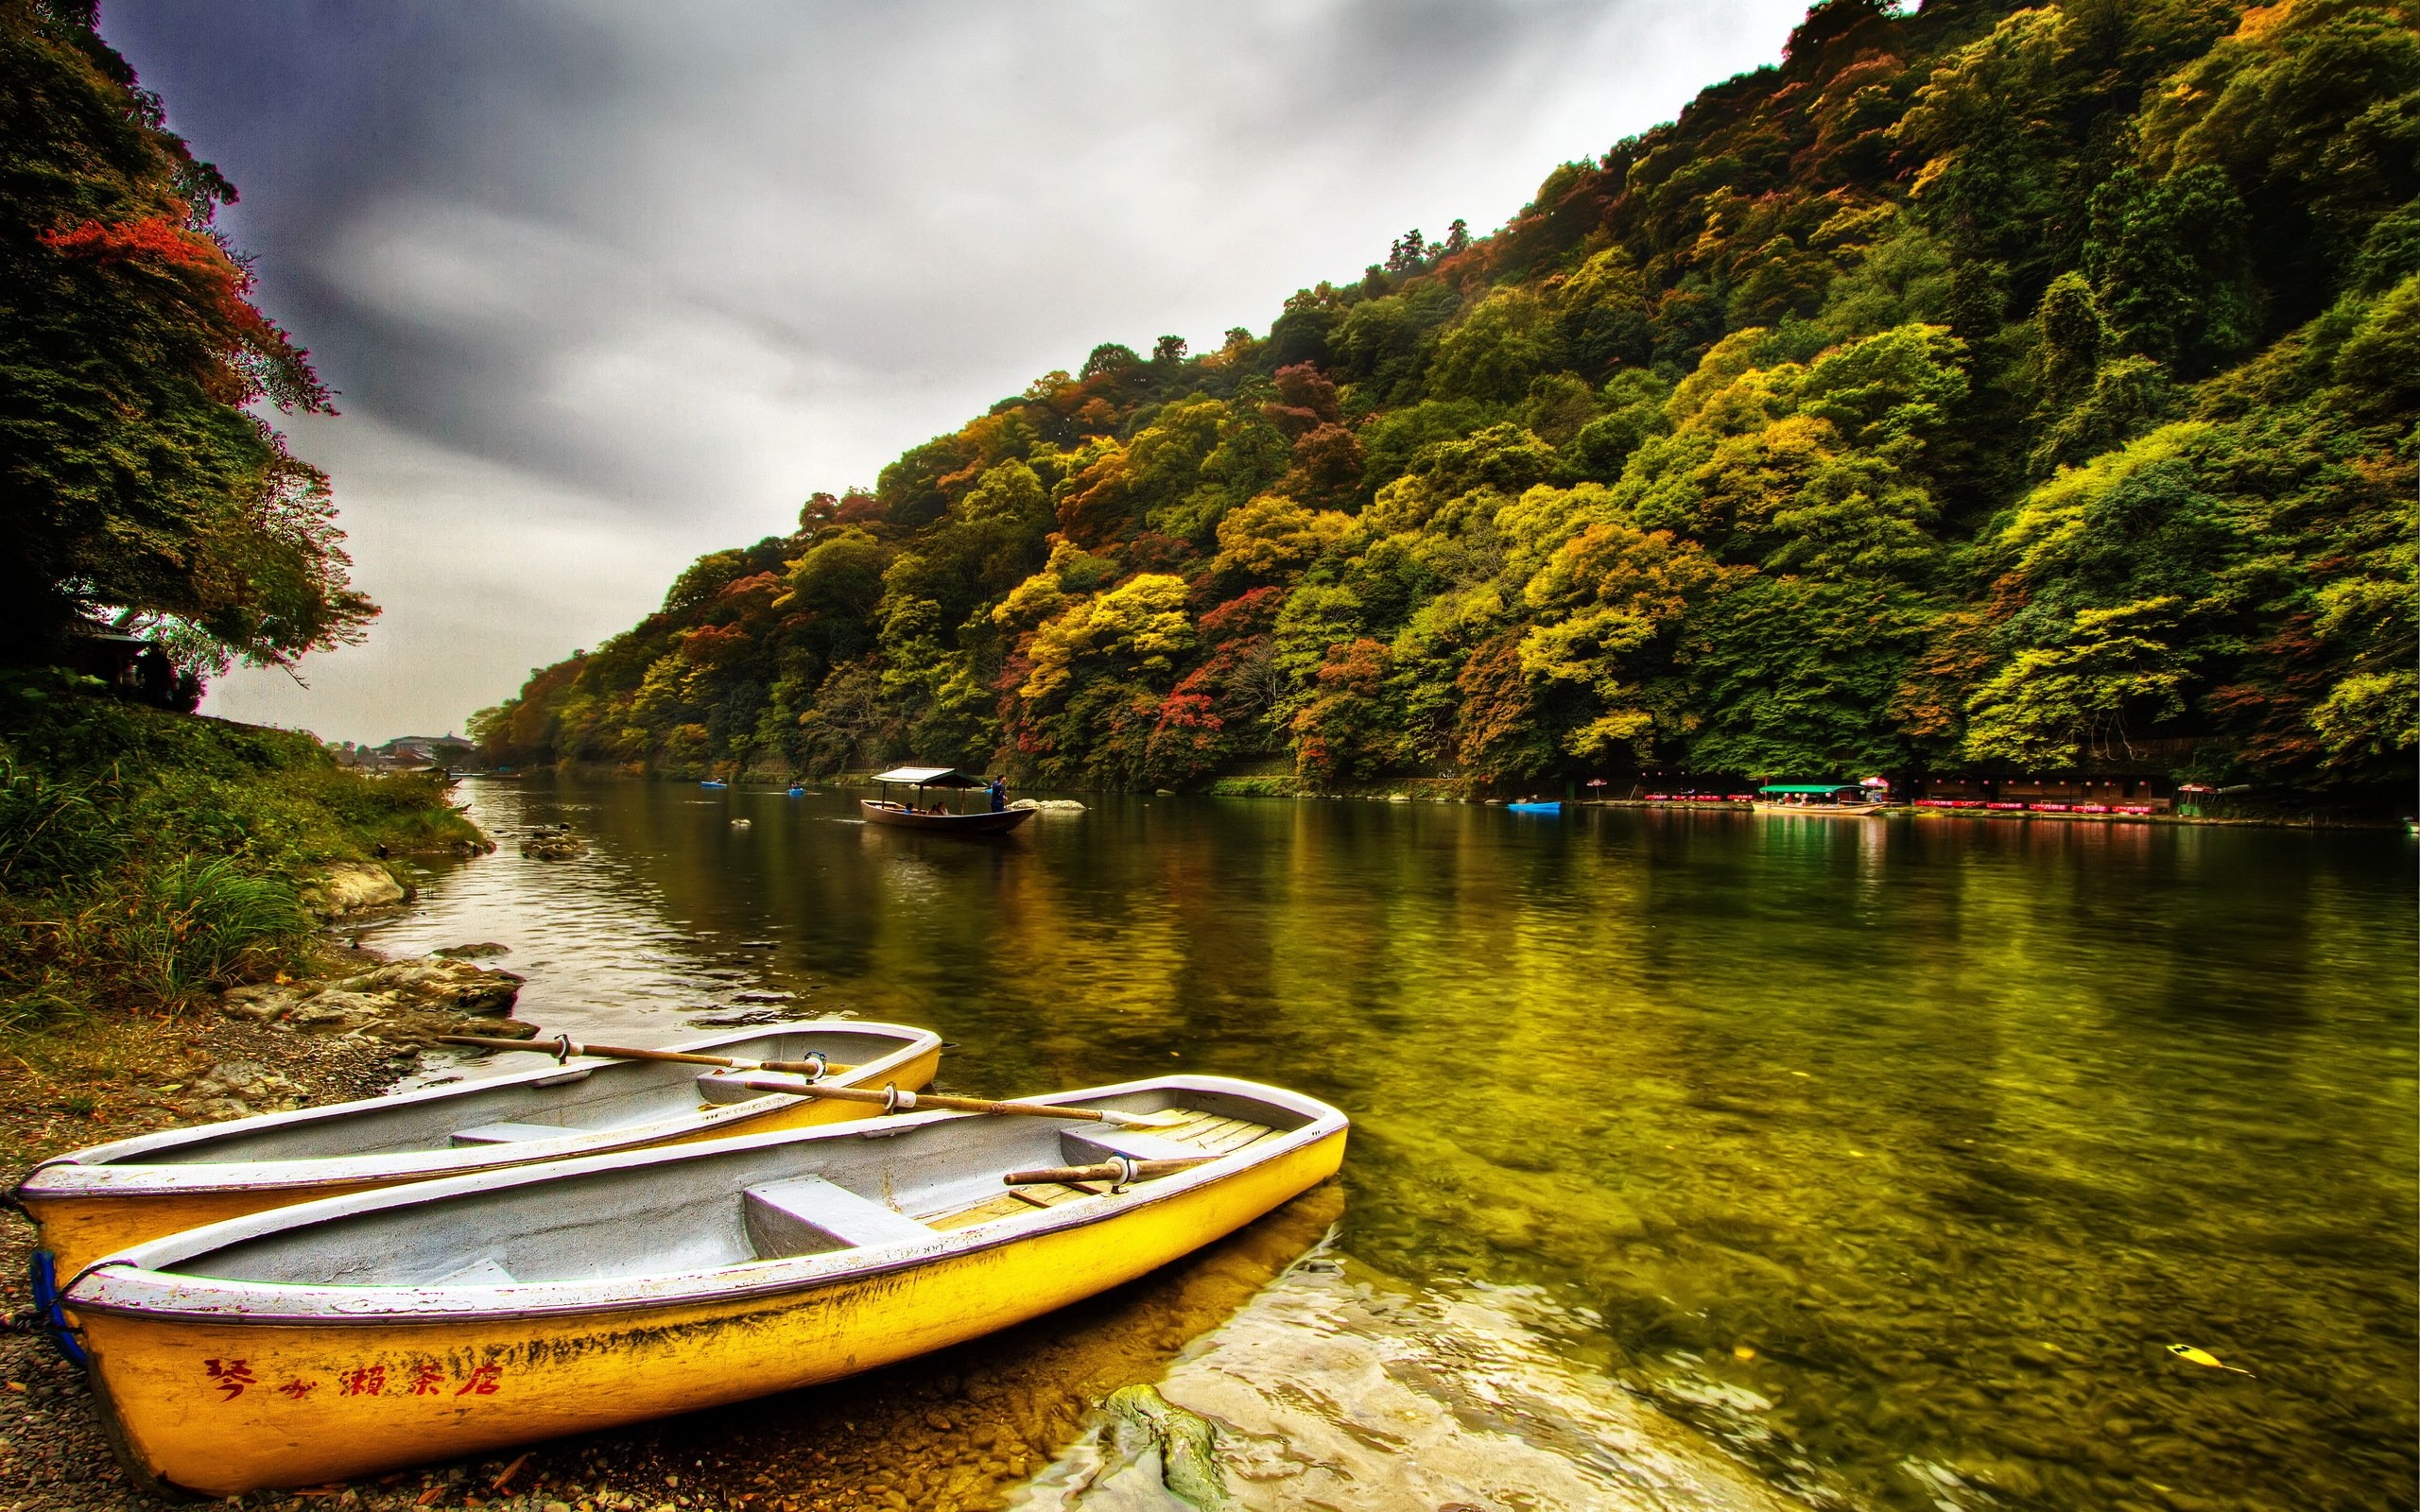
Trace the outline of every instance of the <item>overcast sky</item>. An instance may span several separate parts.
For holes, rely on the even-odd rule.
[[[170,123],[242,190],[222,223],[257,260],[261,302],[310,349],[343,414],[289,425],[298,451],[331,472],[360,583],[386,610],[366,645],[306,660],[307,691],[280,672],[237,671],[213,689],[208,712],[361,740],[445,731],[513,691],[527,672],[632,624],[698,553],[789,530],[807,493],[869,483],[887,460],[1110,339],[1143,349],[1165,333],[1210,349],[1232,325],[1261,333],[1296,287],[1354,277],[1407,228],[1501,225],[1551,168],[1670,117],[1701,86],[1774,60],[1805,0],[1259,0],[886,3],[466,3],[462,0],[103,0],[103,31],[167,103]]]

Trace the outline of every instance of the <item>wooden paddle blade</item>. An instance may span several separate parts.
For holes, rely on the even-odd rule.
[[[512,1040],[501,1038],[466,1035],[440,1035],[432,1037],[436,1042],[503,1051],[532,1052],[550,1056],[555,1054],[557,1046],[553,1041],[541,1040]],[[583,1053],[575,1047],[574,1055]]]

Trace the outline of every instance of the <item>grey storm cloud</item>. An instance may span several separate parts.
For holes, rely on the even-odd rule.
[[[103,31],[167,101],[171,121],[244,192],[223,223],[257,262],[262,301],[312,350],[345,415],[291,426],[299,451],[331,471],[364,586],[388,608],[369,644],[313,660],[308,691],[275,674],[236,673],[213,693],[214,710],[359,739],[453,725],[545,662],[634,621],[695,553],[789,528],[807,492],[868,482],[886,460],[1109,339],[1144,347],[1164,333],[1211,346],[1234,324],[1263,331],[1288,293],[1324,278],[1351,278],[1409,226],[1499,225],[1551,168],[1669,117],[1702,85],[1776,58],[1799,0],[1417,0],[1191,4],[458,4],[434,0],[105,0]]]

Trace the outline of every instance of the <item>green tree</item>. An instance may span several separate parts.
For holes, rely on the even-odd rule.
[[[2128,722],[2131,714],[2137,728],[2181,713],[2187,665],[2175,643],[2180,600],[2160,596],[2106,609],[2080,610],[2057,644],[2025,647],[1970,699],[1965,752],[1970,759],[2054,767],[2071,766],[2081,753],[2101,758],[2131,749]]]

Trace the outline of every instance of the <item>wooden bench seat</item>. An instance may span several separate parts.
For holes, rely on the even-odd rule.
[[[744,1190],[744,1218],[750,1241],[760,1260],[820,1252],[847,1247],[868,1247],[934,1238],[934,1228],[819,1177],[803,1177]]]

